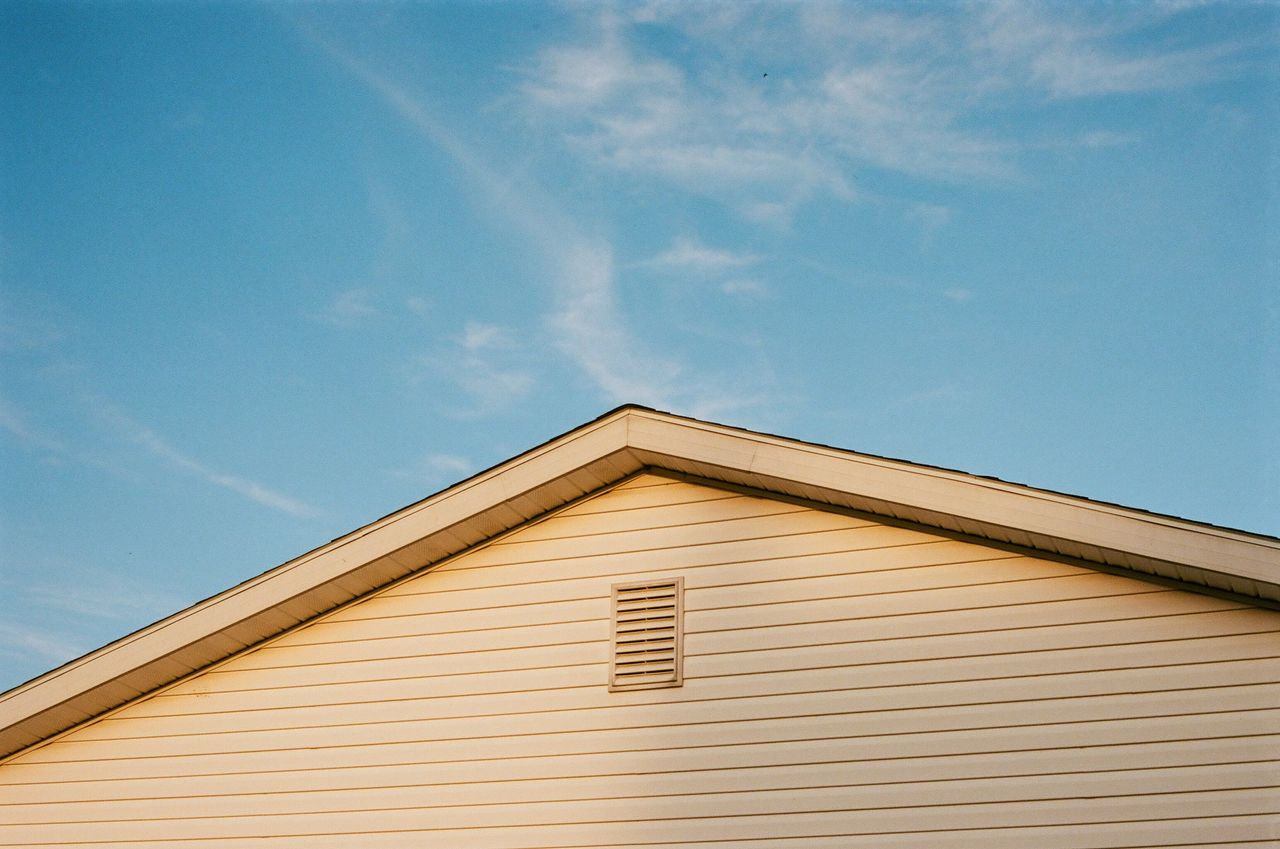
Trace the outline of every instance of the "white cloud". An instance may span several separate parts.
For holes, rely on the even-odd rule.
[[[781,230],[787,230],[792,222],[793,204],[785,202],[756,201],[739,205],[736,210],[744,219]]]
[[[555,258],[557,279],[555,302],[547,321],[558,346],[605,394],[614,403],[634,402],[659,407],[671,404],[676,391],[675,382],[682,371],[679,365],[644,352],[627,329],[616,302],[614,268],[611,247],[583,240],[565,246]]]
[[[70,456],[71,452],[61,441],[39,430],[30,424],[25,413],[12,403],[4,399],[0,399],[0,428],[4,429],[24,443],[35,448],[60,456]]]
[[[756,264],[761,260],[757,255],[709,247],[690,236],[677,237],[670,248],[644,262],[645,265],[686,270],[702,273],[712,273],[735,269]]]
[[[720,287],[722,292],[729,295],[757,298],[762,298],[769,294],[768,288],[759,280],[748,278],[733,278],[723,282]]]
[[[959,303],[965,302],[972,299],[974,293],[969,289],[961,287],[953,287],[944,290],[943,295],[950,300]]]
[[[236,493],[258,504],[298,517],[310,517],[318,514],[317,510],[304,502],[267,487],[253,480],[217,470],[193,458],[172,445],[153,431],[135,421],[116,405],[98,396],[82,393],[81,398],[95,415],[115,428],[128,439],[166,462],[173,468],[192,475],[210,484]]]
[[[980,19],[985,26],[978,41],[1015,73],[1021,73],[1056,97],[1091,97],[1178,89],[1201,84],[1233,73],[1229,60],[1241,50],[1242,44],[1220,43],[1194,49],[1135,50],[1122,44],[1122,37],[1191,8],[1185,5],[1119,7],[1103,19],[1071,18],[1070,8],[1006,2],[991,5]]]
[[[60,664],[78,656],[84,652],[83,646],[50,632],[48,628],[38,628],[0,622],[0,653],[17,658],[28,658],[34,653],[49,662]]]
[[[816,196],[855,199],[858,172],[871,167],[942,181],[1007,180],[1019,177],[1021,154],[1028,149],[1123,144],[1123,135],[1104,127],[1085,127],[1075,139],[1047,140],[998,129],[1011,106],[1029,102],[1041,108],[1045,98],[1096,96],[1174,89],[1230,75],[1242,46],[1226,43],[1188,50],[1166,45],[1135,47],[1127,35],[1161,24],[1180,8],[1136,5],[1110,7],[1000,3],[983,6],[873,7],[853,4],[809,3],[792,5],[650,3],[625,20],[614,10],[586,9],[600,19],[592,37],[543,49],[528,66],[520,90],[527,113],[537,127],[557,132],[569,148],[597,167],[668,181],[685,191],[715,198],[750,220],[786,223],[797,206]]]
[[[957,127],[955,84],[924,60],[879,55],[876,41],[862,37],[871,58],[852,65],[848,41],[830,42],[814,33],[812,12],[774,14],[764,24],[751,15],[723,14],[723,7],[704,7],[664,18],[690,43],[692,60],[684,72],[660,56],[637,57],[622,26],[610,26],[597,46],[553,47],[540,52],[522,89],[533,120],[559,128],[568,144],[601,166],[665,178],[690,190],[720,198],[743,213],[758,216],[761,204],[789,208],[821,192],[844,200],[855,197],[852,178],[856,168],[865,164],[929,176],[984,176],[1007,173],[1005,145]],[[574,97],[563,72],[566,54],[597,56],[591,65],[608,83],[595,98]],[[758,70],[771,57],[781,60],[776,47],[761,39],[761,31],[798,49],[772,77]],[[892,21],[907,29],[906,19],[875,15],[882,30]]]
[[[56,609],[82,616],[118,621],[145,621],[179,608],[182,602],[175,597],[130,587],[127,591],[100,583],[86,584],[83,576],[78,576],[76,585],[58,584],[35,585],[25,588],[24,593],[42,609]]]
[[[554,202],[529,184],[519,184],[490,166],[474,145],[464,143],[404,87],[376,71],[340,47],[312,33],[305,33],[341,65],[361,80],[420,135],[451,158],[472,181],[482,199],[514,225],[514,231],[542,256],[549,270],[552,303],[544,319],[555,346],[612,403],[635,402],[665,407],[728,403],[719,389],[693,384],[677,361],[654,353],[637,339],[618,303],[616,272],[611,243],[590,236]],[[611,70],[600,63],[620,62],[619,68],[632,68],[631,59],[610,56],[600,51],[591,54],[559,53],[544,54],[544,78],[527,89],[532,98],[549,105],[588,109],[623,94],[629,72]],[[434,355],[420,361],[430,369],[447,369],[457,386],[469,396],[471,406],[460,414],[485,415],[532,391],[534,376],[522,368],[505,366],[486,349],[467,351],[465,330],[456,357]],[[640,77],[669,86],[677,79],[649,63],[638,63]],[[601,84],[574,82],[574,75],[587,70],[604,75]],[[485,338],[484,330],[476,330],[476,342]]]
[[[955,80],[937,76],[935,70],[922,62],[885,61],[878,64],[833,67],[822,77],[818,97],[800,105],[795,121],[811,124],[817,136],[852,159],[897,172],[945,180],[1006,177],[1012,173],[1010,144],[977,131],[961,129],[959,104],[963,102]]]
[[[639,61],[616,36],[616,27],[607,27],[602,42],[595,46],[561,46],[548,49],[540,55],[538,73],[525,84],[524,91],[531,98],[554,109],[578,109],[594,107],[637,90],[656,90],[678,91],[682,84],[682,75],[673,65],[659,61]]]
[[[532,391],[536,383],[534,376],[529,372],[514,368],[506,368],[481,357],[471,356],[449,362],[445,369],[456,386],[469,397],[468,407],[453,411],[461,417],[483,417],[504,409],[525,397]]]
[[[463,349],[470,352],[474,352],[489,349],[500,349],[513,347],[513,341],[510,333],[504,328],[497,325],[469,321],[465,324],[460,343]]]
[[[373,304],[372,295],[368,290],[361,288],[354,288],[337,293],[332,300],[319,315],[321,319],[337,327],[351,327],[378,315],[380,310]]]
[[[440,453],[426,453],[417,460],[391,472],[394,477],[406,479],[418,484],[437,488],[444,484],[464,479],[473,471],[474,466],[467,458],[455,455]]]
[[[461,418],[485,417],[506,409],[528,395],[536,385],[535,377],[525,366],[527,355],[510,331],[502,326],[469,320],[459,335],[449,340],[443,348],[431,354],[418,358],[417,363],[431,373],[453,384],[465,398],[465,403],[452,409],[452,414]]]
[[[72,447],[62,440],[48,433],[32,424],[27,413],[8,400],[0,397],[0,430],[6,431],[20,442],[31,448],[44,453],[46,457],[54,462],[72,462],[100,469],[119,475],[123,472],[111,464],[99,458]]]
[[[466,458],[454,455],[435,453],[424,455],[422,463],[425,467],[435,472],[445,473],[459,476],[464,475],[472,469],[472,464]]]

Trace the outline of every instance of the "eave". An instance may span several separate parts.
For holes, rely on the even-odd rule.
[[[816,445],[628,405],[401,510],[0,695],[0,757],[4,757],[101,714],[463,550],[645,469],[696,477],[707,482],[747,488],[1065,557],[1103,568],[1176,582],[1187,589],[1225,593],[1270,607],[1280,604],[1280,540],[967,474]]]

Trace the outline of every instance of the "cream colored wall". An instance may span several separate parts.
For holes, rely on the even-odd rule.
[[[1273,845],[1280,832],[1280,613],[789,504],[645,476],[342,610],[0,765],[0,845],[375,847],[560,847],[668,845],[781,847],[1069,847]],[[609,588],[615,582],[678,574],[686,578],[686,684],[677,689],[608,693]]]

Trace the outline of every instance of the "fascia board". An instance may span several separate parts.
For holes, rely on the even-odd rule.
[[[1125,553],[1146,559],[1182,564],[1273,585],[1280,584],[1280,542],[1055,493],[949,471],[888,460],[691,420],[675,419],[636,410],[631,423],[629,445],[648,461],[661,464],[663,456],[727,470],[729,478],[745,478],[769,489],[770,481],[851,494],[881,504],[885,514],[908,518],[913,514],[945,514],[976,523]]]

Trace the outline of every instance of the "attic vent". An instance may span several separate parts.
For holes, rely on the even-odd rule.
[[[683,578],[613,585],[612,589],[613,609],[613,648],[609,690],[639,689],[680,686],[682,682],[682,646]]]

